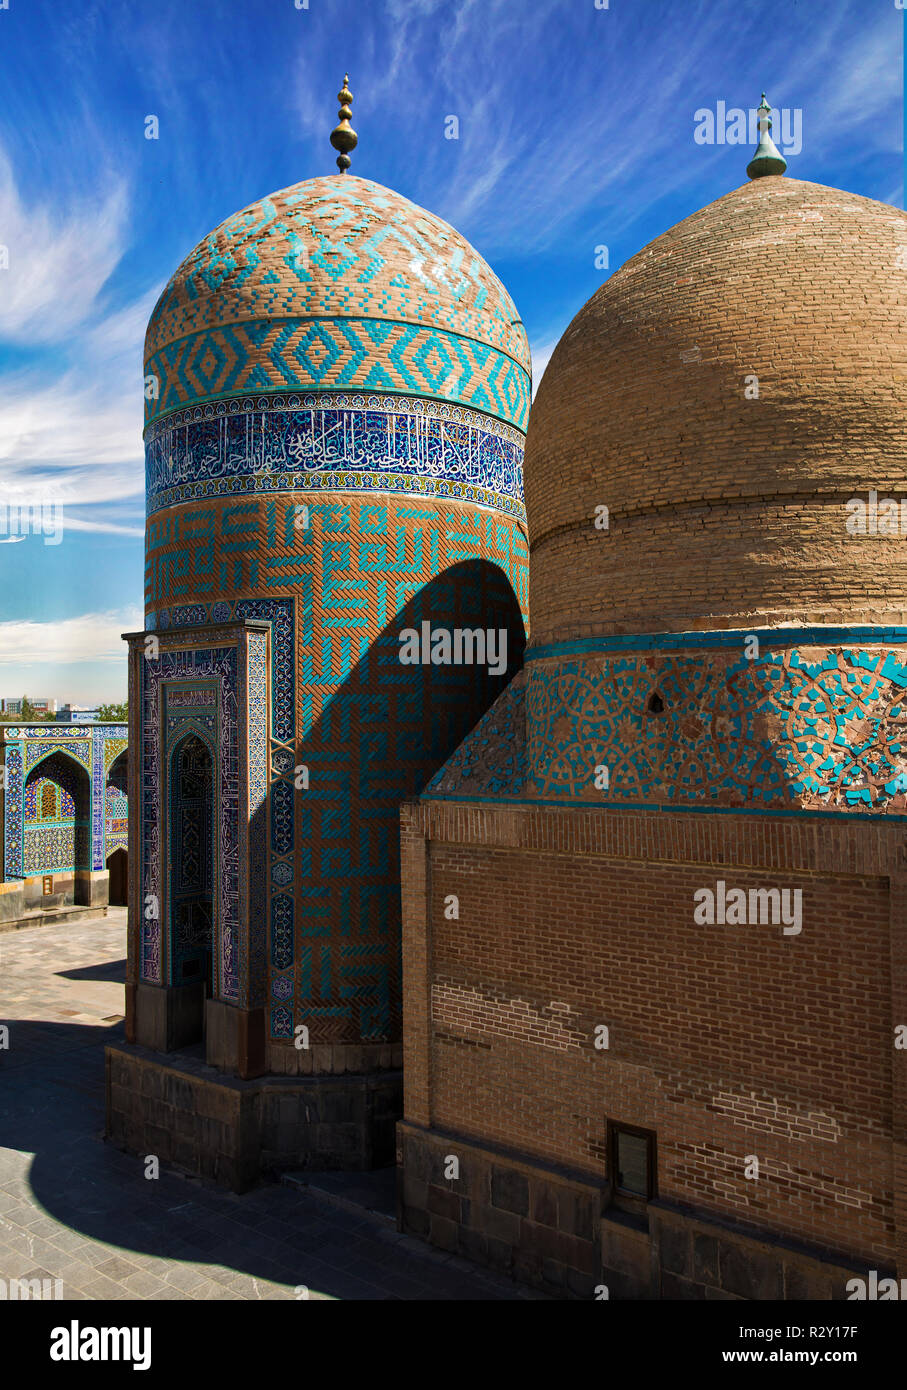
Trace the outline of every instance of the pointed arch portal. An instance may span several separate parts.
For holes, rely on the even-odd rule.
[[[214,818],[214,759],[206,743],[197,733],[188,733],[176,746],[171,754],[169,812],[169,941],[170,979],[174,986],[199,985],[197,1026],[192,1029],[197,1041],[203,1036],[204,1001],[214,993],[214,909],[215,887]]]

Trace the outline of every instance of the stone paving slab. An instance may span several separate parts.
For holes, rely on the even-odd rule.
[[[126,909],[110,908],[107,916],[57,926],[49,924],[0,937],[0,1022],[10,1026],[10,1050],[0,1052],[0,1278],[62,1279],[64,1297],[91,1300],[505,1300],[545,1297],[424,1245],[388,1226],[386,1216],[364,1210],[367,1205],[387,1205],[388,1175],[349,1186],[330,1179],[324,1193],[265,1183],[240,1197],[166,1170],[158,1180],[145,1180],[142,1161],[104,1143],[104,1045],[123,1037]],[[360,1187],[363,1207],[343,1195]],[[384,1203],[369,1198],[375,1187],[385,1190]]]

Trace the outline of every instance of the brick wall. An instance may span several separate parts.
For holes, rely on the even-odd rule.
[[[406,1118],[602,1179],[606,1175],[605,1118],[657,1131],[659,1197],[761,1231],[885,1264],[899,1257],[893,1190],[893,1085],[902,1086],[903,1055],[893,1049],[892,959],[902,930],[890,931],[890,878],[902,865],[898,826],[742,818],[421,804],[404,810],[404,979],[410,997],[405,1032]],[[693,893],[721,879],[743,889],[776,886],[802,890],[802,932],[785,937],[781,925],[695,925]],[[594,1048],[594,1029],[604,1023],[611,1032],[608,1051]],[[755,1154],[761,1163],[758,1181],[744,1177],[744,1157]],[[459,899],[459,920],[448,917],[451,893]]]

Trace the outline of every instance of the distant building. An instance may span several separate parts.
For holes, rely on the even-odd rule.
[[[55,714],[57,709],[57,700],[28,696],[28,701],[36,712],[41,715]],[[17,715],[21,714],[23,706],[23,697],[7,699],[2,699],[2,712]]]
[[[56,717],[59,722],[68,723],[88,723],[96,721],[98,713],[98,708],[84,707],[67,703],[62,705],[57,709]]]

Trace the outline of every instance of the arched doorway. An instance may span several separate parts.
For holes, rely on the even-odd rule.
[[[124,749],[116,758],[107,771],[105,789],[105,837],[106,861],[109,878],[109,901],[111,905],[128,905],[128,750]]]
[[[26,877],[53,876],[61,880],[60,889],[70,901],[77,895],[77,873],[91,868],[90,819],[91,791],[89,773],[81,764],[64,752],[56,751],[41,760],[29,773],[24,788],[23,843],[23,864]]]
[[[109,903],[113,906],[126,906],[128,902],[128,854],[124,848],[118,848],[107,858],[107,866],[109,877]]]
[[[196,1021],[184,1033],[186,1042],[200,1040],[204,1031],[204,1000],[214,992],[213,963],[214,883],[213,803],[213,758],[203,738],[193,733],[184,737],[172,752],[170,772],[169,856],[170,878],[169,906],[170,924],[170,979],[174,986],[196,987],[197,1003],[183,1012],[184,1021],[191,1012]]]

